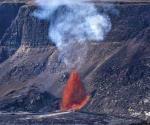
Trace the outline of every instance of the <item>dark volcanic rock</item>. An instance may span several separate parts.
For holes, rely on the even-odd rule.
[[[18,11],[20,7],[20,6],[24,5],[20,3],[2,3],[4,4],[0,4],[0,40],[4,34],[6,30],[11,24],[14,19],[18,13]]]
[[[10,46],[11,47],[5,46],[4,47],[1,41],[2,38],[5,33],[6,32],[10,30],[10,28],[9,28],[12,23],[13,22],[15,18],[18,13],[19,8],[23,5],[25,4],[22,3],[2,3],[4,4],[0,4],[0,63],[4,61],[5,60],[16,51],[16,49],[17,45],[16,47]],[[17,42],[19,41],[13,41],[12,44],[16,43]],[[10,38],[11,37],[7,38],[10,39]]]
[[[19,113],[0,113],[0,117],[1,123],[3,125],[40,125],[77,125],[130,125],[133,123],[141,125],[142,121],[144,123],[142,120],[133,118],[127,118],[114,116],[103,114],[97,114],[85,112],[72,112],[68,111],[70,112],[55,112],[47,114],[33,114],[21,112]],[[143,125],[147,125],[146,123]]]
[[[150,14],[149,16],[150,10],[150,4],[120,4],[116,5],[117,12],[111,12],[112,25],[113,27],[111,31],[106,39],[106,41],[113,42],[126,42],[131,40],[135,38],[139,34],[142,32],[144,32],[149,26],[150,28]],[[149,36],[148,34],[147,36]]]
[[[17,16],[5,33],[2,38],[0,42],[0,62],[2,62],[8,58],[9,56],[13,55],[20,46],[21,45],[26,45],[34,47],[37,46],[43,46],[52,44],[48,39],[48,22],[38,20],[38,19],[33,16],[33,12],[35,9],[35,7],[33,6],[29,6],[25,5],[20,8],[20,9]]]
[[[29,79],[33,79],[36,75],[37,76],[45,70],[47,66],[49,58],[53,53],[55,49],[53,48],[55,47],[49,47],[31,48],[27,46],[21,46],[15,53],[13,56],[3,63],[1,64],[0,69],[1,74],[0,79],[0,84],[9,84],[14,83],[23,84],[21,83],[28,81]]]
[[[3,111],[13,112],[14,111],[22,111],[39,112],[51,112],[59,109],[59,99],[58,99],[52,95],[46,92],[40,92],[40,91],[35,89],[35,87],[34,86],[32,90],[32,87],[30,90],[20,93],[18,92],[20,91],[16,92],[20,94],[18,95],[14,92],[16,91],[13,91],[8,94],[6,99],[0,101],[0,110]]]
[[[33,16],[33,13],[36,8],[33,6],[25,6],[20,9],[20,14],[19,12],[20,17],[17,17],[21,19],[23,18],[23,23],[24,21],[22,28],[23,28],[22,33],[22,38],[21,40],[22,44],[28,45],[31,46],[39,46],[52,44],[48,39],[48,22],[41,20],[40,20],[37,18]]]
[[[150,107],[149,98],[150,83],[149,78],[150,74],[149,59],[149,55],[147,58],[147,56],[150,52],[150,45],[147,43],[143,42],[141,46],[141,43],[135,43],[133,42],[122,48],[118,53],[114,55],[101,66],[96,68],[95,71],[85,78],[87,82],[92,82],[94,86],[93,90],[96,90],[96,93],[89,104],[87,108],[89,111],[113,113],[114,114],[124,114],[133,115],[133,116],[139,113],[139,116],[144,116],[146,112],[150,112],[149,107]],[[89,78],[93,79],[90,81]]]

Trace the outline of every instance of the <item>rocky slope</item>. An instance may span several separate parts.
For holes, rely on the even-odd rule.
[[[98,114],[83,112],[65,112],[57,113],[59,112],[47,113],[42,114],[40,113],[31,113],[23,112],[20,112],[16,113],[0,113],[0,115],[1,125],[6,125],[6,121],[7,123],[7,125],[11,124],[12,125],[44,125],[42,124],[47,125],[85,125],[122,125],[139,125],[139,122],[141,124],[142,120],[141,120],[134,118],[128,118],[118,117],[102,114]],[[143,123],[146,125],[144,121]]]
[[[111,11],[101,9],[100,5],[97,6],[100,12],[108,11],[112,21],[113,26],[111,31],[103,42],[99,43],[92,43],[88,44],[88,52],[81,69],[79,69],[79,72],[87,90],[92,96],[90,101],[83,109],[85,112],[105,113],[114,115],[139,117],[145,119],[149,119],[150,95],[150,37],[149,33],[150,29],[150,4],[141,3],[135,4],[116,4],[116,9]],[[68,73],[65,68],[65,66],[58,57],[58,50],[48,38],[48,22],[33,17],[32,14],[36,7],[32,5],[17,4],[17,8],[11,16],[11,13],[9,22],[3,22],[8,18],[7,13],[2,13],[0,20],[0,25],[5,24],[5,28],[1,29],[0,52],[0,110],[7,111],[30,111],[37,112],[58,110],[58,106],[59,98],[61,98],[61,92],[64,84],[68,77]],[[4,5],[0,5],[0,13],[2,9]],[[7,3],[5,4],[7,5],[14,6]]]
[[[92,83],[92,89],[97,91],[87,108],[90,111],[100,112],[104,112],[116,114],[127,114],[135,116],[142,116],[148,115],[150,105],[149,100],[150,80],[149,82],[150,74],[150,66],[149,68],[150,60],[149,56],[150,50],[150,37],[149,33],[150,29],[150,23],[149,21],[150,15],[146,13],[150,11],[149,5],[123,5],[119,11],[122,16],[113,20],[114,24],[114,28],[109,35],[106,41],[112,42],[116,41],[118,42],[122,42],[123,46],[120,50],[101,65],[98,65],[90,74],[86,76],[86,82]],[[101,100],[102,101],[98,101],[98,99]],[[91,84],[88,85],[91,86]]]

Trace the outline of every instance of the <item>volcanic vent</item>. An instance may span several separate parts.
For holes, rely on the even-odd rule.
[[[69,110],[77,110],[82,108],[88,101],[90,97],[91,96],[88,96],[84,87],[80,79],[79,75],[76,70],[72,70],[70,74],[70,76],[64,88],[63,95],[60,107],[62,111]]]

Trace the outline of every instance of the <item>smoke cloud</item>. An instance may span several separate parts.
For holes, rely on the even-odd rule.
[[[82,63],[84,58],[85,58],[87,50],[87,45],[85,44],[92,41],[96,41],[98,42],[104,40],[104,39],[107,34],[111,29],[111,23],[110,19],[107,15],[103,13],[99,13],[93,3],[89,3],[84,1],[85,0],[35,0],[35,2],[39,7],[39,9],[34,12],[34,16],[38,17],[40,19],[45,19],[49,21],[50,23],[49,30],[49,34],[48,34],[51,41],[55,43],[60,52],[60,57],[64,59],[63,60],[69,69],[79,67],[81,62]]]

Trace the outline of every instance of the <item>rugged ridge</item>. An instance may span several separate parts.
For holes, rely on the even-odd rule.
[[[1,45],[6,46],[6,45],[9,46],[27,45],[31,46],[46,45],[50,44],[49,40],[48,39],[48,22],[40,20],[33,16],[33,13],[36,8],[35,6],[25,5],[21,7],[16,18],[11,25],[1,40]]]
[[[10,46],[11,49],[7,48],[7,46],[3,46],[1,40],[3,36],[5,33],[5,32],[9,31],[10,28],[9,28],[11,24],[15,18],[18,13],[18,11],[20,7],[21,6],[25,4],[22,3],[2,3],[4,4],[0,4],[0,16],[1,14],[0,23],[0,46],[1,44],[0,49],[0,63],[2,62],[10,56],[8,55],[12,55],[16,49],[16,47],[14,47]]]
[[[13,20],[11,25],[4,34],[0,42],[1,46],[1,51],[0,56],[1,54],[0,61],[1,62],[2,62],[8,58],[10,56],[22,45],[26,45],[36,47],[34,46],[46,45],[50,44],[49,40],[48,39],[48,23],[44,22],[46,21],[41,21],[36,18],[32,15],[35,8],[34,6],[29,6],[25,5],[21,7],[16,18]]]

